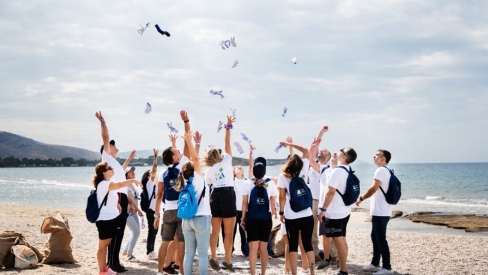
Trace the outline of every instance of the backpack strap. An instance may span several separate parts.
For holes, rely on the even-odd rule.
[[[156,184],[155,186],[154,184],[153,189],[150,199],[149,197],[149,201],[150,203],[152,199],[155,198],[155,190]]]
[[[387,169],[390,173],[390,177],[391,176],[393,175],[393,171],[391,170],[385,165],[386,166],[381,166]],[[386,198],[386,191],[385,193],[381,186],[380,185],[380,189],[381,191],[384,195]]]
[[[201,200],[204,196],[206,191],[206,185],[204,180],[204,188],[202,192],[198,201],[198,205],[199,205]],[[192,184],[193,178],[193,176],[189,176],[191,177],[187,180],[187,184]]]
[[[323,167],[320,173],[321,174],[327,169],[331,167],[329,165],[325,165],[327,166]]]
[[[335,168],[339,168],[339,167],[347,171],[348,173],[349,174],[350,174],[352,169],[350,168],[352,167],[349,167],[349,171],[346,167],[342,166],[338,166]],[[343,195],[337,188],[336,191],[342,198],[343,196]]]
[[[107,204],[108,196],[108,195],[110,191],[107,191],[107,193],[104,198],[101,204],[102,205],[100,205],[98,210],[100,211],[103,206]]]

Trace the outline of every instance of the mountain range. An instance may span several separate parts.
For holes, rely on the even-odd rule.
[[[25,158],[32,159],[53,159],[72,158],[77,160],[82,158],[88,160],[95,160],[100,159],[100,154],[96,152],[74,147],[48,144],[36,141],[30,138],[3,131],[0,131],[0,157],[4,158],[13,156],[19,159]]]

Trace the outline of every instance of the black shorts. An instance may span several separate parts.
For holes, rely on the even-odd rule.
[[[99,233],[99,239],[102,240],[109,239],[115,237],[116,234],[117,222],[118,217],[111,220],[104,220],[96,221],[96,225]]]
[[[348,216],[342,219],[326,219],[324,225],[325,223],[325,236],[328,237],[345,237],[346,235],[346,231],[348,220],[349,222],[350,215],[348,215]]]
[[[235,192],[233,187],[223,187],[219,188],[214,188],[211,194],[210,205],[212,217],[227,218],[236,217],[237,213],[236,204],[236,197]]]
[[[245,223],[247,235],[247,241],[250,242],[256,241],[267,242],[269,241],[270,234],[272,227],[272,225],[271,212],[268,220],[260,220],[246,219]]]

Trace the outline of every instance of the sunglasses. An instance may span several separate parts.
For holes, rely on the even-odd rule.
[[[113,170],[113,169],[110,165],[107,169],[107,172],[109,170]]]
[[[346,152],[344,150],[345,148],[341,149],[340,148],[340,152],[341,152],[345,155],[343,156],[347,156]]]

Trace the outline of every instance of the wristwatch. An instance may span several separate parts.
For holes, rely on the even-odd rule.
[[[279,211],[279,215],[282,216],[284,215],[284,212],[283,211]]]
[[[323,208],[318,208],[322,211],[325,212],[327,210]]]
[[[363,200],[363,197],[361,196],[360,195],[359,199],[362,203]]]
[[[154,218],[160,218],[160,214],[158,213],[159,214],[154,214]]]

